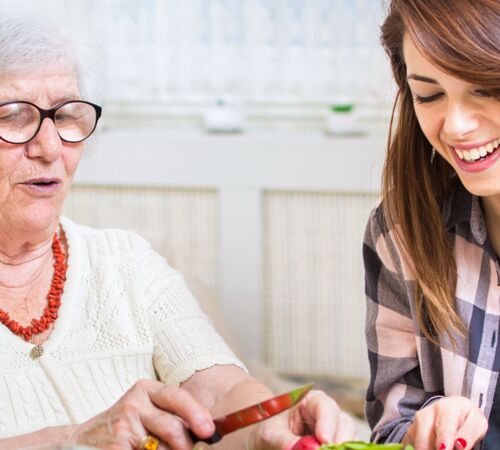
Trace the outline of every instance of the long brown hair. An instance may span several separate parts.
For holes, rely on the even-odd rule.
[[[403,38],[406,33],[434,65],[447,73],[485,89],[495,97],[500,98],[500,0],[390,0],[387,17],[382,27],[381,41],[390,58],[393,74],[399,89],[391,122],[391,132],[383,174],[382,188],[384,213],[391,223],[396,224],[395,232],[407,263],[411,263],[416,281],[416,294],[417,318],[420,328],[427,338],[436,343],[440,334],[444,333],[456,344],[456,335],[462,335],[465,329],[456,312],[454,296],[456,287],[457,272],[452,243],[444,225],[443,214],[443,204],[460,182],[451,166],[438,155],[431,161],[432,147],[425,137],[419,125],[414,109],[412,96],[406,80],[406,66],[403,53]]]

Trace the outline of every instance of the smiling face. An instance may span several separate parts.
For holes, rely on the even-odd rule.
[[[423,55],[408,35],[404,36],[403,49],[407,70],[407,80],[413,95],[415,112],[421,128],[426,137],[441,156],[447,160],[457,173],[465,187],[473,194],[484,197],[495,196],[500,197],[500,100],[492,97],[480,86],[476,86],[447,74],[438,68]]]
[[[51,119],[45,119],[37,135],[30,141],[24,144],[11,144],[0,140],[0,234],[5,235],[14,232],[25,232],[54,231],[57,226],[64,202],[83,151],[83,143],[66,143],[61,140]],[[0,103],[18,100],[29,101],[43,108],[50,108],[66,100],[80,98],[75,76],[72,70],[62,68],[48,72],[41,72],[22,76],[16,75],[0,77]]]

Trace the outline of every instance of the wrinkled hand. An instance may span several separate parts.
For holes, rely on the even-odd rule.
[[[333,399],[321,391],[312,390],[295,407],[275,418],[262,422],[252,434],[249,449],[254,450],[290,450],[302,435],[314,434],[321,443],[334,442],[341,442],[353,439],[356,433],[356,426],[354,420],[346,413],[342,411]]]
[[[201,405],[184,389],[171,387],[154,380],[140,380],[131,388],[109,409],[77,427],[74,437],[76,443],[100,448],[106,450],[132,450],[141,449],[144,437],[149,434],[154,435],[160,439],[160,449],[181,450],[192,450],[193,444],[186,431],[186,427],[190,427],[199,437],[209,437],[215,430],[209,411]]]
[[[418,412],[403,441],[406,444],[412,444],[417,450],[429,450],[450,449],[468,450],[472,449],[476,443],[480,442],[485,435],[488,427],[487,420],[482,411],[468,399],[460,396],[451,396],[442,398],[427,406]]]

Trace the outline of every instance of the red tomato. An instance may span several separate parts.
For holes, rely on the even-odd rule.
[[[293,450],[316,450],[320,448],[321,444],[314,436],[304,436],[296,443],[292,449]]]

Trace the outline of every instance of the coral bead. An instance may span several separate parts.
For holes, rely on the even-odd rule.
[[[60,242],[56,233],[53,238],[52,246],[52,250],[54,258],[54,272],[49,292],[47,295],[47,306],[39,319],[31,319],[31,326],[23,327],[16,321],[12,320],[7,312],[0,309],[0,322],[8,328],[15,334],[29,341],[34,334],[38,334],[47,330],[58,317],[58,311],[61,304],[60,300],[63,292],[64,281],[66,280],[66,274],[67,266],[65,260],[65,255],[62,250]]]

